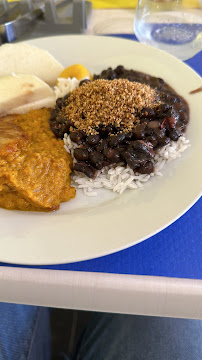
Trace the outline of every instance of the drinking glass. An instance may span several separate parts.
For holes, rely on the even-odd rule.
[[[139,0],[136,11],[134,22],[134,28],[135,34],[140,42],[154,46],[168,52],[182,60],[186,60],[192,57],[197,53],[202,50],[202,0]]]

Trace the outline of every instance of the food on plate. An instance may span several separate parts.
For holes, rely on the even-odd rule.
[[[4,76],[0,77],[0,116],[7,114],[20,114],[28,112],[29,110],[42,108],[43,107],[53,107],[55,104],[55,95],[52,89],[43,81],[33,75],[29,75],[23,74],[19,75],[12,75]]]
[[[70,186],[70,174],[72,167],[72,160],[69,154],[65,151],[61,140],[56,139],[49,126],[50,109],[43,109],[30,111],[26,114],[4,116],[0,120],[0,207],[8,209],[30,210],[39,211],[50,211],[58,209],[61,202],[70,200],[75,197],[75,188]]]
[[[0,76],[4,76],[9,75],[12,73],[21,74],[31,74],[36,76],[51,86],[55,85],[57,79],[64,68],[49,52],[34,46],[27,43],[21,42],[23,43],[11,44],[7,44],[1,45],[0,50]]]
[[[189,120],[189,108],[186,101],[161,79],[133,70],[127,70],[122,65],[114,69],[110,68],[102,71],[100,75],[94,75],[93,82],[88,79],[80,81],[76,89],[62,96],[57,95],[56,107],[51,111],[50,127],[58,138],[64,138],[65,148],[74,157],[74,171],[73,178],[79,188],[83,188],[86,194],[94,195],[93,189],[105,187],[121,193],[127,188],[133,188],[142,187],[142,184],[155,174],[161,175],[160,170],[166,162],[179,156],[189,145],[183,134]],[[71,79],[67,79],[68,88]]]
[[[59,76],[59,78],[75,78],[78,80],[86,79],[87,78],[91,80],[92,80],[92,76],[89,70],[82,65],[80,64],[74,64],[64,69]]]
[[[70,92],[71,92],[78,87],[80,79],[81,80],[92,79],[92,76],[89,70],[84,67],[84,66],[80,64],[76,64],[64,69],[57,80],[57,83],[54,89],[55,94],[56,98],[63,97]]]
[[[78,81],[75,77],[73,78],[58,78],[57,83],[58,84],[54,87],[54,91],[56,99],[61,98],[63,97],[77,88],[79,84],[79,79]]]
[[[86,83],[71,93],[67,100],[65,97],[64,103],[57,100],[57,105],[62,106],[55,121],[52,111],[51,127],[57,137],[69,131],[71,140],[80,145],[74,152],[74,156],[78,162],[75,164],[74,169],[82,172],[91,178],[95,178],[97,170],[101,170],[105,166],[115,163],[123,162],[122,153],[128,149],[122,149],[124,143],[130,141],[131,136],[134,126],[140,126],[140,120],[134,115],[146,107],[154,108],[157,106],[158,96],[153,89],[146,85],[135,82],[133,83],[127,80],[120,79],[111,81],[103,80],[97,80]],[[143,156],[145,151],[146,165],[148,169],[151,166],[149,160],[153,158],[154,153],[151,146],[146,146],[142,143],[136,142],[137,151],[141,153],[141,165],[144,165]],[[64,118],[66,121],[58,126],[58,117]],[[138,166],[140,162],[134,159]],[[130,157],[129,152],[126,156]],[[132,159],[127,161],[133,161]]]
[[[127,70],[121,65],[103,70],[100,74],[92,76],[89,70],[79,63],[65,68],[48,52],[25,43],[3,45],[0,49],[0,194],[0,207],[11,209],[49,211],[59,209],[60,203],[75,197],[75,188],[70,186],[70,173],[76,187],[82,188],[85,194],[91,196],[97,195],[95,189],[104,187],[120,194],[127,189],[141,188],[151,176],[162,175],[160,171],[166,163],[180,156],[185,149],[190,146],[184,135],[189,118],[189,108],[186,101],[161,79],[133,70]]]

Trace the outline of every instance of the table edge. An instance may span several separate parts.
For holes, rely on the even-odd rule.
[[[0,301],[5,302],[72,309],[116,313],[135,314],[181,318],[202,319],[202,280],[173,278],[150,276],[98,273],[74,271],[18,268],[0,266]]]

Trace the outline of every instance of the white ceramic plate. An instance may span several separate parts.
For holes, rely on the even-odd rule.
[[[29,42],[49,51],[66,66],[76,63],[80,63],[89,68],[92,73],[96,73],[105,68],[122,64],[127,67],[141,71],[164,79],[181,95],[190,103],[190,123],[188,127],[186,136],[191,141],[191,147],[183,153],[181,158],[172,162],[163,169],[164,177],[155,177],[146,183],[144,190],[129,190],[120,196],[105,190],[101,191],[98,198],[88,198],[78,191],[75,199],[61,205],[60,210],[52,213],[41,213],[0,210],[0,261],[21,264],[52,264],[72,262],[94,258],[120,250],[136,244],[160,231],[173,222],[189,209],[199,199],[201,188],[201,178],[200,155],[201,151],[200,136],[202,132],[202,94],[189,95],[190,91],[201,86],[201,78],[187,66],[175,58],[159,50],[128,40],[106,37],[80,36],[62,36],[58,37],[41,38]]]

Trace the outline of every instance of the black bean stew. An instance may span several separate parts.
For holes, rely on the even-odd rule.
[[[69,95],[57,100],[56,107],[52,111],[50,122],[51,129],[58,138],[63,138],[65,133],[70,134],[71,140],[80,146],[74,151],[74,156],[77,161],[74,166],[74,170],[84,173],[88,178],[95,178],[98,170],[101,170],[105,166],[112,164],[117,164],[121,162],[130,167],[136,172],[143,174],[148,174],[154,171],[154,160],[155,153],[158,148],[168,144],[170,140],[177,141],[185,130],[189,119],[189,108],[187,102],[180,96],[167,84],[161,79],[133,70],[128,70],[120,65],[114,69],[110,68],[104,70],[98,75],[94,75],[94,80],[101,79],[111,80],[116,79],[127,79],[132,82],[137,82],[148,85],[156,90],[160,95],[160,102],[158,106],[154,108],[150,107],[144,108],[135,116],[139,118],[139,123],[134,123],[134,128],[129,132],[123,132],[113,126],[106,127],[100,126],[96,135],[88,135],[74,127],[70,121],[62,116],[62,109],[68,102]],[[79,86],[82,86],[90,80],[82,80]]]

